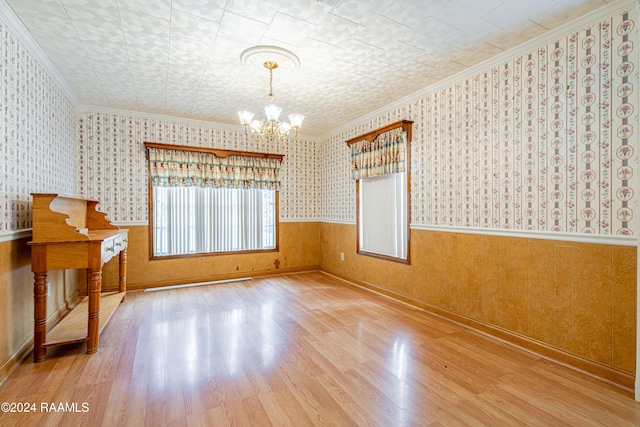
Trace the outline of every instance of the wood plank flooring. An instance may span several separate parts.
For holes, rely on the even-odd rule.
[[[323,273],[304,273],[223,284],[146,293],[130,293],[101,335],[99,353],[85,355],[86,343],[48,348],[49,360],[36,364],[28,357],[0,387],[0,402],[35,405],[33,413],[0,413],[0,425],[7,426],[334,426],[640,426],[640,405],[625,391],[423,312],[354,287]]]

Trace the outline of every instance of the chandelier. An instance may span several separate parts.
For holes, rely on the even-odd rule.
[[[278,68],[278,63],[274,61],[264,61],[263,66],[269,70],[269,94],[267,97],[268,103],[264,109],[266,119],[260,120],[254,120],[254,113],[244,110],[238,112],[240,122],[245,128],[245,132],[249,127],[253,135],[257,136],[266,141],[286,140],[292,128],[297,139],[297,133],[305,117],[304,115],[295,113],[288,116],[289,122],[278,121],[281,112],[281,108],[274,104],[276,98],[273,92],[273,70]]]

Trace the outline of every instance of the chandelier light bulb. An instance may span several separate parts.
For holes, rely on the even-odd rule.
[[[278,132],[281,134],[288,134],[291,128],[291,124],[287,122],[279,122],[278,125]]]
[[[288,116],[290,123],[292,128],[296,129],[300,128],[305,117],[304,115],[297,113],[293,113]]]
[[[250,126],[253,132],[257,133],[261,133],[260,132],[263,125],[263,122],[258,120],[253,120]]]
[[[277,121],[279,117],[281,110],[282,109],[274,104],[268,104],[264,109],[267,120],[270,120]]]
[[[251,112],[246,110],[242,110],[244,111],[239,111],[238,114],[240,121],[241,125],[245,126],[250,125],[252,121],[255,114]]]

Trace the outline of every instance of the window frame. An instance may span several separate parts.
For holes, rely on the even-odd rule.
[[[411,204],[411,154],[410,144],[412,137],[411,133],[413,121],[405,120],[400,121],[359,136],[346,141],[347,145],[350,146],[355,143],[364,140],[373,141],[378,136],[383,133],[402,127],[406,135],[405,171],[407,184],[406,193],[406,226],[407,230],[406,249],[406,259],[363,250],[360,249],[360,208],[360,179],[355,179],[356,203],[356,252],[361,255],[400,263],[409,265],[411,257],[411,231],[410,226]]]
[[[149,142],[144,142],[147,151],[148,209],[148,252],[149,260],[162,260],[173,259],[217,256],[277,252],[279,251],[279,191],[275,189],[275,247],[267,249],[256,249],[235,251],[215,252],[207,252],[183,254],[162,255],[160,256],[154,254],[154,243],[153,234],[154,221],[153,206],[153,187],[151,177],[151,165],[149,161],[148,150],[149,148],[211,153],[218,157],[227,157],[232,155],[252,157],[271,158],[275,158],[282,161],[284,155],[278,154],[251,152],[218,149],[187,146]]]

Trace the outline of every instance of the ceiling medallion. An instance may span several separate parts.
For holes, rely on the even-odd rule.
[[[264,108],[266,119],[262,120],[254,120],[254,113],[245,110],[237,112],[241,123],[245,127],[245,132],[250,128],[252,134],[266,141],[273,142],[279,140],[286,140],[292,128],[297,139],[297,133],[305,117],[301,114],[292,114],[288,116],[290,122],[282,122],[278,120],[281,110],[274,102],[276,98],[273,92],[273,70],[280,69],[285,73],[294,71],[299,67],[300,62],[297,56],[288,50],[273,46],[257,46],[245,50],[240,57],[243,64],[252,69],[265,68],[269,70],[269,94],[267,98],[268,104]]]
[[[274,62],[278,64],[279,74],[287,74],[298,69],[300,64],[299,58],[292,52],[280,47],[265,45],[250,47],[241,53],[240,58],[242,63],[251,70],[261,72],[264,62]]]

